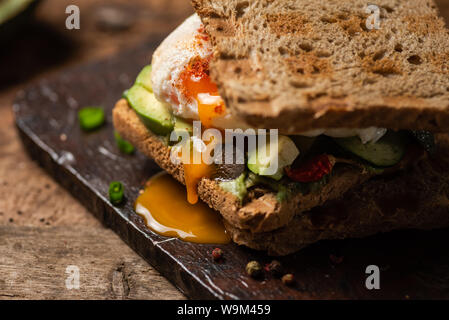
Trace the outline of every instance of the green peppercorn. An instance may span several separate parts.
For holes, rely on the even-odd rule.
[[[115,182],[111,182],[109,186],[109,198],[112,204],[116,205],[120,204],[123,200],[124,196],[124,188],[121,182],[113,181]]]
[[[86,107],[79,110],[78,115],[79,120],[81,128],[86,131],[91,131],[96,129],[100,127],[104,124],[105,120],[104,110],[100,107]]]
[[[253,278],[258,278],[262,276],[263,272],[262,268],[259,262],[255,261],[250,261],[246,266],[246,270],[247,274]]]
[[[285,285],[290,286],[294,285],[295,281],[293,274],[285,274],[281,279],[282,281]]]

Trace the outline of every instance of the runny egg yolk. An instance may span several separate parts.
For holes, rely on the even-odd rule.
[[[202,126],[210,129],[213,125],[213,119],[219,117],[224,116],[226,112],[226,108],[224,102],[218,92],[218,88],[211,80],[209,74],[209,59],[194,58],[188,65],[181,74],[179,88],[186,97],[197,100],[198,109],[198,113]],[[184,164],[184,173],[188,202],[194,205],[198,200],[198,192],[197,190],[198,184],[203,177],[208,178],[212,175],[213,171],[211,166],[204,163],[194,164],[192,160],[190,164]]]
[[[199,183],[203,177],[207,178],[211,177],[213,172],[212,165],[209,165],[201,161],[202,162],[198,164],[194,164],[192,160],[190,164],[183,164],[184,169],[184,173],[185,183],[187,191],[187,199],[190,204],[196,204],[198,201],[198,193],[197,188]]]
[[[224,116],[226,112],[226,108],[224,102],[220,96],[216,85],[211,80],[209,74],[209,65],[210,57],[203,59],[198,57],[191,60],[184,70],[180,75],[180,81],[179,88],[187,98],[193,99],[197,101],[198,109],[198,114],[201,122],[204,127],[209,128],[213,127],[213,119],[219,117]]]

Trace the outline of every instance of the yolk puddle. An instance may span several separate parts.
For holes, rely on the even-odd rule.
[[[186,191],[184,187],[169,175],[166,173],[162,173],[155,176],[149,180],[144,191],[137,199],[135,205],[135,211],[145,218],[147,226],[155,232],[163,236],[174,237],[190,242],[201,243],[206,243],[225,244],[230,242],[230,238],[225,229],[221,220],[221,216],[202,202],[198,202],[194,205],[190,204],[186,201]]]

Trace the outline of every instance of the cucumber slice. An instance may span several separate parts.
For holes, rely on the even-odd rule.
[[[157,135],[167,135],[173,130],[174,126],[172,116],[168,109],[159,101],[155,98],[154,94],[150,92],[140,85],[136,84],[125,93],[130,106],[134,109],[146,127]]]
[[[334,138],[337,144],[346,150],[371,163],[376,166],[385,167],[392,166],[398,163],[404,155],[407,148],[408,141],[404,135],[400,133],[390,131],[378,141],[374,143],[369,143],[363,144],[359,137],[339,138]]]
[[[283,169],[287,166],[291,165],[300,153],[295,144],[289,137],[281,135],[278,136],[277,152],[270,152],[270,148],[275,148],[275,144],[269,141],[267,144],[258,147],[248,152],[248,161],[247,165],[249,170],[256,174],[269,177],[275,180],[280,180],[283,176]],[[277,171],[273,173],[270,173],[273,169]],[[275,164],[277,161],[277,168],[275,168]],[[259,149],[259,147],[264,149]]]
[[[151,74],[152,66],[150,65],[148,65],[144,67],[139,74],[136,79],[136,84],[140,85],[149,91],[152,92]]]

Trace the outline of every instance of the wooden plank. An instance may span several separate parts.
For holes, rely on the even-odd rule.
[[[381,298],[449,298],[449,255],[445,246],[449,239],[447,230],[431,232],[397,232],[361,240],[329,241],[316,244],[296,254],[280,259],[288,271],[295,273],[298,283],[295,287],[282,286],[280,280],[269,278],[259,282],[250,278],[243,272],[247,262],[254,259],[267,264],[271,259],[263,254],[231,244],[222,246],[226,258],[224,263],[214,263],[209,255],[214,246],[188,243],[159,236],[147,229],[143,221],[133,210],[133,202],[145,181],[160,169],[152,162],[141,155],[129,156],[121,155],[114,144],[110,111],[123,90],[129,87],[141,67],[147,62],[147,58],[160,39],[156,39],[142,47],[107,60],[72,69],[54,78],[45,80],[21,93],[15,105],[16,122],[26,150],[63,186],[82,202],[101,221],[112,229],[137,252],[169,279],[190,298],[247,299],[261,298],[265,299],[356,298],[366,299]],[[102,105],[108,113],[108,124],[102,129],[93,133],[85,133],[80,130],[76,118],[77,109],[86,105]],[[108,184],[113,180],[120,180],[125,184],[127,202],[118,208],[111,205],[107,199]],[[365,268],[372,263],[378,265],[382,271],[382,290],[367,290],[365,286]],[[344,256],[344,262],[337,265],[330,262],[329,255],[334,253]],[[60,139],[63,133],[68,139]]]
[[[0,226],[0,254],[1,258],[0,269],[0,299],[157,299],[183,299],[183,295],[178,291],[164,278],[128,247],[109,229],[101,228],[80,226],[68,227],[50,227],[46,228],[18,226]],[[66,280],[70,274],[66,273],[67,266],[76,266],[79,270],[79,289],[66,287]]]

